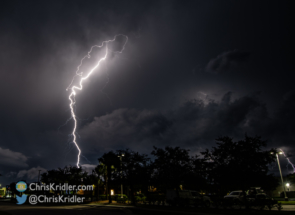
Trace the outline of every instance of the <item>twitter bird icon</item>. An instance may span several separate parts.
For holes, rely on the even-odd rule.
[[[27,195],[24,194],[21,196],[16,195],[16,198],[18,202],[17,204],[20,204],[18,205],[25,203],[26,199],[27,199]]]

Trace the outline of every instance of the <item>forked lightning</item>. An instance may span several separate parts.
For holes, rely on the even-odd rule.
[[[89,78],[94,71],[99,67],[100,63],[106,59],[109,51],[107,46],[109,42],[114,42],[118,36],[120,36],[125,37],[125,41],[121,50],[119,51],[112,51],[115,53],[122,53],[125,48],[126,43],[127,45],[128,37],[126,36],[121,34],[114,36],[114,39],[102,42],[101,46],[96,45],[92,46],[90,50],[87,55],[82,58],[80,63],[78,67],[77,68],[76,74],[72,80],[72,81],[66,90],[70,90],[70,95],[69,95],[71,115],[74,121],[74,126],[73,130],[71,134],[73,137],[73,142],[78,150],[77,162],[77,166],[79,169],[80,160],[81,150],[77,142],[76,134],[77,124],[77,118],[75,114],[74,108],[75,102],[76,104],[75,98],[76,94],[76,90],[82,90],[83,88],[83,81]],[[83,73],[79,71],[81,66],[82,66],[84,59],[92,57],[91,56],[91,55],[93,48],[101,48],[105,45],[106,48],[104,57],[100,58],[90,71],[88,73],[85,77],[82,77]],[[76,76],[80,76],[81,78],[78,86],[74,85],[73,86],[74,79]]]

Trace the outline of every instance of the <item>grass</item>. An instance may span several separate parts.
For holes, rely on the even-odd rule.
[[[278,201],[278,203],[281,203],[283,205],[295,205],[295,201]]]
[[[177,212],[169,211],[159,211],[143,210],[136,208],[132,208],[127,210],[133,211],[131,212],[138,215],[151,215],[149,214],[157,215],[182,215],[189,214],[187,215],[207,214],[226,215],[224,214],[233,215],[238,215],[236,214],[243,215],[250,215],[248,214],[255,215],[294,215],[294,211],[267,211],[251,210],[247,211],[233,210],[219,210],[211,211],[213,210],[203,211],[197,211],[193,212],[181,211]]]
[[[150,205],[152,206],[138,206],[134,208],[128,208],[128,210],[131,210],[134,214],[143,215],[147,215],[151,214],[156,215],[170,215],[198,214],[202,213],[203,214],[214,214],[218,215],[222,214],[237,215],[235,214],[244,215],[252,214],[257,215],[287,215],[291,214],[294,215],[294,211],[287,211],[281,210],[283,211],[255,210],[249,210],[241,209],[243,210],[235,209],[225,209],[203,208],[187,208],[160,206],[154,206]]]

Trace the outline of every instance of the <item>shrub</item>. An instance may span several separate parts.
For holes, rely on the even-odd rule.
[[[123,198],[121,198],[121,194],[117,194],[116,197],[116,201],[119,203],[124,203],[125,204],[128,199],[127,195],[123,194]]]
[[[106,197],[106,195],[99,195],[99,199],[102,200],[107,200]]]
[[[150,204],[152,204],[150,203],[155,204],[157,201],[159,206],[162,203],[164,206],[165,199],[165,195],[156,193],[149,193],[147,197],[143,200],[141,201],[147,201],[145,200],[149,201]]]

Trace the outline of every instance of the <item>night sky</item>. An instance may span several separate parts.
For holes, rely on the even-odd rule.
[[[69,135],[73,127],[73,120],[66,121],[71,117],[67,88],[75,74],[81,60],[93,45],[100,45],[105,40],[113,39],[116,34],[128,35],[129,40],[122,54],[111,53],[90,78],[84,82],[84,90],[76,94],[76,113],[79,118],[77,134],[82,153],[81,162],[84,169],[98,164],[97,160],[103,153],[113,150],[128,148],[141,153],[150,153],[154,147],[177,146],[191,150],[191,156],[215,145],[215,139],[223,135],[227,135],[237,140],[243,139],[246,133],[250,136],[258,135],[268,142],[268,147],[282,148],[287,153],[291,161],[295,162],[295,135],[294,46],[294,12],[289,1],[120,1],[115,0],[101,1],[30,1],[0,1],[0,96],[1,100],[0,113],[0,181],[1,185],[22,179],[29,181],[37,181],[38,169],[43,171],[67,165],[75,165],[78,151],[73,144]],[[97,49],[97,58],[91,58],[83,68],[85,72],[91,68],[91,61],[103,56],[105,49]],[[115,51],[122,46],[124,40],[119,38],[117,42],[110,44],[110,50]],[[292,168],[287,166],[286,160],[282,155],[281,163],[284,173],[291,173]],[[279,172],[275,164],[270,168],[275,174]]]

